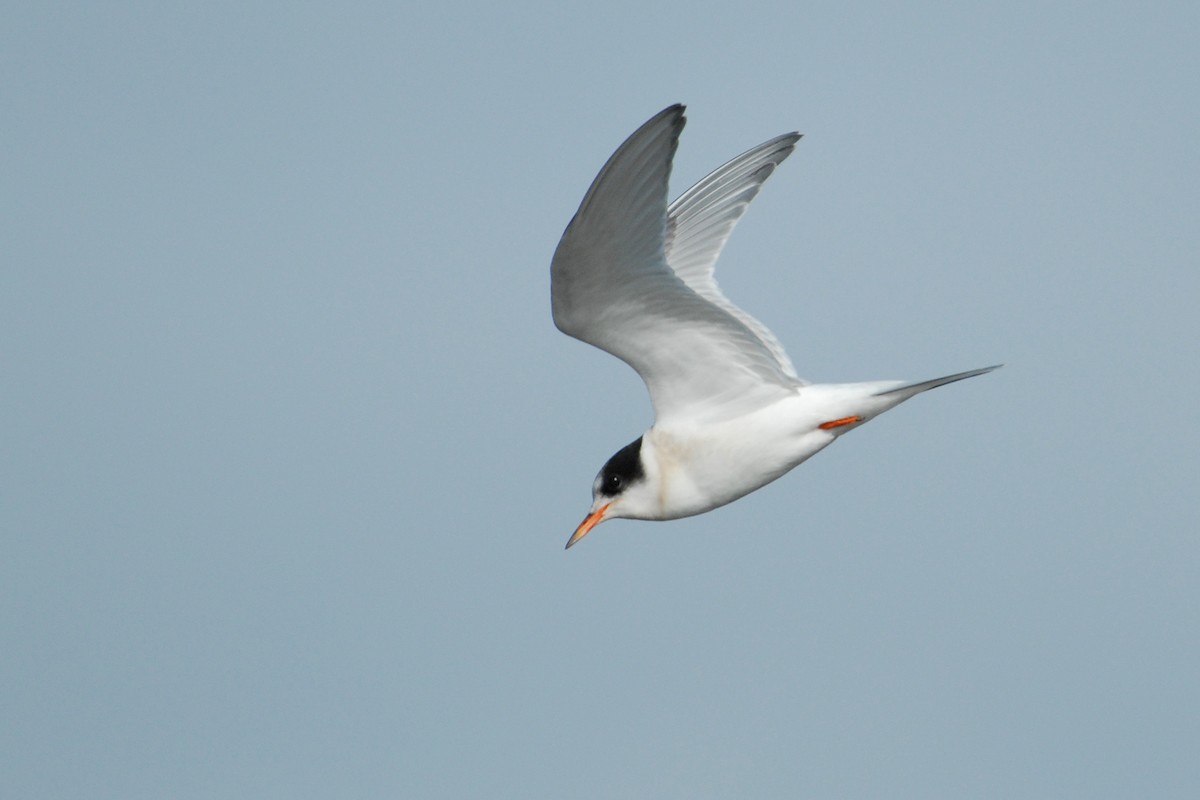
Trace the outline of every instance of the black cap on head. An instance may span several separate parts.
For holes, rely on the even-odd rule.
[[[597,490],[605,496],[617,496],[630,485],[644,478],[645,474],[640,455],[642,436],[624,447],[611,457],[601,470],[597,480]]]

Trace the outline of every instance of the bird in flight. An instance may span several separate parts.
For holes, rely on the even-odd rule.
[[[668,181],[680,133],[685,125],[684,106],[676,104],[651,117],[618,148],[597,175],[557,246],[551,266],[553,319],[561,331],[616,356],[636,370],[647,386],[655,413],[654,426],[610,458],[593,481],[591,509],[565,545],[569,549],[603,521],[616,518],[667,520],[699,514],[729,503],[777,479],[848,432],[923,391],[994,370],[998,365],[914,383],[899,380],[817,385],[800,379],[781,344],[765,326],[725,297],[713,277],[715,262],[733,229],[772,172],[792,152],[801,135],[792,132],[772,139],[725,163],[668,205]]]

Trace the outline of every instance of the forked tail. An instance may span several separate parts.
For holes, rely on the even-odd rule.
[[[873,396],[883,396],[900,395],[902,400],[928,390],[961,380],[985,374],[1001,367],[1001,364],[954,374],[934,379],[902,386],[878,392]]]

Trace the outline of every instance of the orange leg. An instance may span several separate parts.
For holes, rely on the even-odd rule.
[[[819,429],[828,430],[854,424],[862,421],[862,416],[855,415],[826,422],[819,425]]]

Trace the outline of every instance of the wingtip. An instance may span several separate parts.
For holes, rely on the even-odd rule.
[[[776,166],[784,160],[791,154],[802,137],[800,133],[794,131],[782,134],[748,151],[745,155],[758,151],[771,150],[776,154],[775,161]]]
[[[686,121],[686,104],[677,102],[668,106],[658,113],[653,119],[658,119],[666,117],[675,117],[677,123],[681,124]]]

